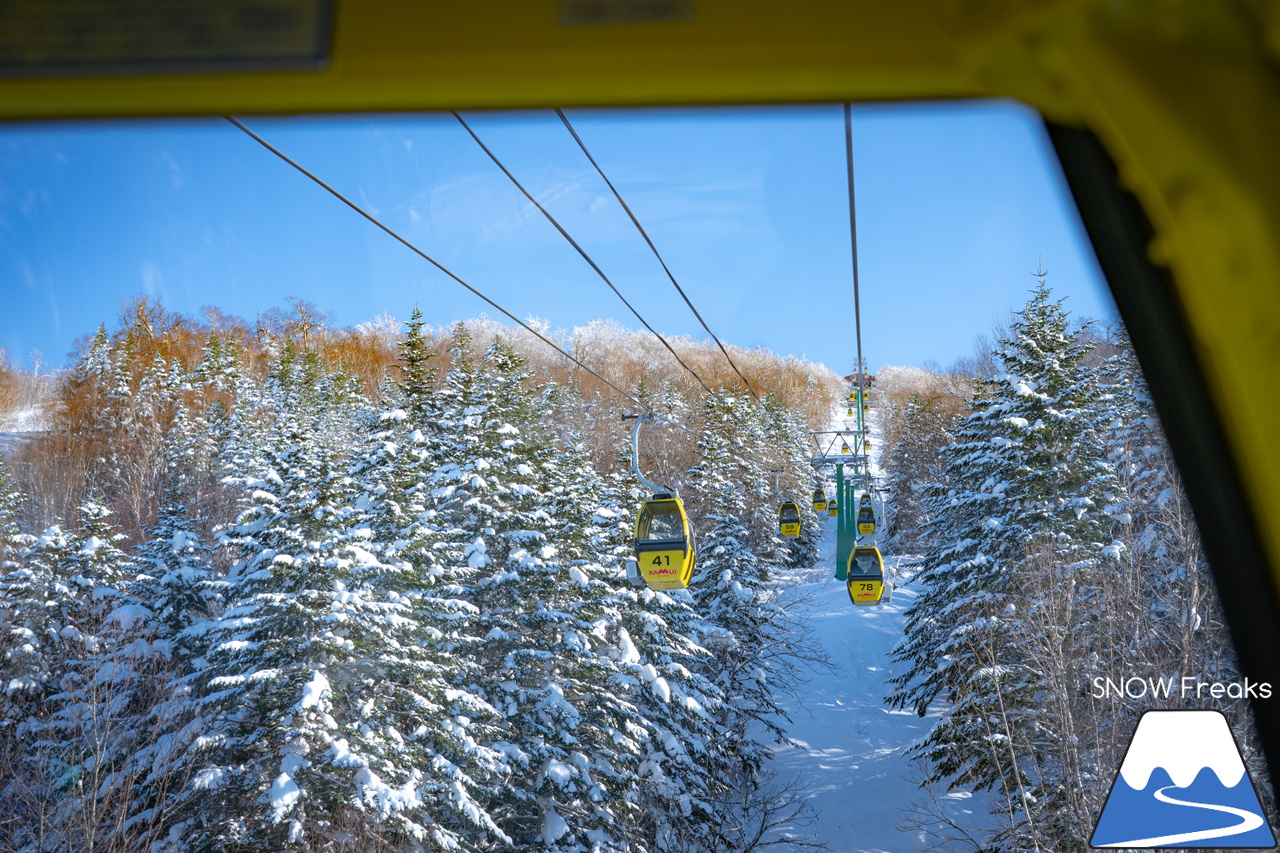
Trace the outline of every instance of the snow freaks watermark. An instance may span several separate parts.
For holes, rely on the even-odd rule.
[[[1092,679],[1091,693],[1094,699],[1167,699],[1171,698],[1222,699],[1269,699],[1272,695],[1272,685],[1268,682],[1254,682],[1247,678],[1242,681],[1224,682],[1204,681],[1195,676],[1169,677],[1144,677],[1114,678],[1098,676]]]
[[[1219,710],[1154,711],[1146,711],[1138,723],[1089,843],[1093,848],[1135,848],[1139,849],[1224,847],[1250,849],[1273,848],[1275,839],[1226,718]]]

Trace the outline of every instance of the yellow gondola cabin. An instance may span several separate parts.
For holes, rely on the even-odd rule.
[[[838,503],[835,499],[828,502],[827,507],[828,514],[831,516],[838,516]]]
[[[695,562],[695,546],[687,516],[679,498],[667,493],[657,493],[643,504],[637,516],[635,527],[635,551],[638,571],[651,589],[660,590],[688,588]]]
[[[876,519],[874,510],[870,503],[865,503],[860,506],[857,517],[857,530],[860,535],[870,535],[874,533],[876,529]]]
[[[860,546],[853,549],[850,554],[847,567],[847,590],[852,603],[858,606],[875,606],[881,603],[885,587],[883,557],[876,546]]]
[[[798,504],[790,501],[781,504],[779,511],[779,533],[785,537],[798,537],[801,531],[801,519]]]
[[[820,490],[815,490],[813,494],[813,507],[816,512],[821,513],[826,511],[827,507],[827,500],[824,493]]]

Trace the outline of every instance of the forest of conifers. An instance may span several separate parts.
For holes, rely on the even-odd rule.
[[[250,323],[213,313],[194,321],[139,298],[85,342],[70,370],[45,380],[37,426],[13,439],[0,493],[4,658],[0,665],[0,848],[18,850],[743,850],[777,807],[762,770],[768,741],[783,731],[778,699],[809,652],[769,590],[770,568],[813,560],[813,533],[785,545],[776,535],[775,471],[784,491],[811,489],[808,429],[824,425],[842,388],[830,370],[763,352],[735,351],[753,389],[718,380],[710,396],[671,369],[649,339],[603,322],[563,340],[577,358],[668,422],[646,426],[639,449],[646,476],[679,489],[698,528],[701,557],[692,591],[667,594],[631,587],[624,574],[633,516],[646,493],[630,469],[629,402],[531,337],[482,320],[440,330],[413,319],[337,331],[304,301]],[[709,347],[675,342],[705,380],[726,374]],[[40,378],[9,369],[9,386],[29,397]]]
[[[826,666],[777,580],[816,561],[819,525],[805,498],[816,486],[809,433],[843,414],[847,385],[825,366],[731,347],[749,389],[711,345],[679,339],[675,347],[711,388],[710,394],[649,337],[606,322],[552,335],[597,377],[520,330],[480,319],[442,330],[418,314],[339,330],[301,299],[249,322],[215,312],[184,318],[140,297],[84,341],[67,370],[48,375],[0,364],[0,423],[13,423],[0,458],[0,848],[24,851],[522,850],[746,853],[780,841],[804,816],[804,792],[769,778],[769,746],[790,730],[784,697],[802,689],[805,668]],[[1215,707],[1227,713],[1268,810],[1273,804],[1244,698],[1100,696],[1092,687],[1099,677],[1240,681],[1198,534],[1135,358],[1121,329],[1073,323],[1042,281],[1028,303],[950,369],[886,368],[878,372],[871,411],[889,534],[880,540],[915,593],[885,689],[887,705],[938,719],[913,751],[928,796],[903,822],[960,851],[1084,851],[1138,716],[1147,707]],[[652,410],[638,444],[643,474],[680,492],[697,535],[699,560],[689,591],[655,592],[627,582],[632,520],[647,491],[631,470],[629,413]],[[948,788],[989,791],[990,812],[961,827],[933,804]],[[806,513],[799,541],[776,536],[779,497],[795,497]]]

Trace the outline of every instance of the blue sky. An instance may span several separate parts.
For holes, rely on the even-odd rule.
[[[386,312],[403,319],[417,303],[431,324],[446,324],[484,312],[486,306],[220,118],[203,120],[7,125],[0,130],[0,343],[16,361],[39,349],[48,365],[62,364],[76,339],[113,317],[132,293],[151,293],[172,310],[196,314],[206,304],[250,318],[294,295],[311,300],[348,326]],[[1025,302],[1040,257],[1054,290],[1074,314],[1106,318],[1115,312],[1044,133],[1034,113],[1008,101],[854,107],[854,125],[864,352],[871,366],[945,364],[966,353],[994,319]],[[636,213],[712,329],[726,342],[807,357],[848,373],[855,351],[842,111],[839,104],[796,107],[569,111],[577,131]],[[244,119],[249,126],[519,317],[539,317],[564,330],[600,317],[640,325],[448,114]],[[700,328],[604,185],[552,112],[468,113],[473,129],[594,258],[651,324],[664,333],[703,336]]]

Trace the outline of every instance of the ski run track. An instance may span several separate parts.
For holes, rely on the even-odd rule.
[[[798,782],[813,813],[813,823],[788,830],[792,838],[820,843],[835,853],[895,853],[945,849],[945,839],[958,836],[958,827],[981,836],[988,821],[985,795],[935,790],[936,802],[918,785],[921,775],[905,753],[928,736],[944,706],[935,705],[923,719],[910,710],[893,710],[883,702],[890,688],[886,681],[904,665],[891,662],[890,654],[904,634],[905,613],[916,597],[908,569],[898,567],[913,557],[885,552],[886,575],[896,583],[891,602],[877,607],[855,607],[849,600],[844,583],[835,579],[836,519],[824,516],[818,564],[778,577],[795,618],[807,622],[815,640],[835,665],[832,671],[815,671],[800,689],[801,703],[788,708],[794,722],[789,731],[792,744],[776,746],[770,767],[780,783]],[[880,449],[879,434],[872,424],[873,454]],[[842,419],[837,412],[835,429],[853,428]],[[828,495],[834,494],[834,480],[825,488]],[[920,816],[921,805],[935,813]],[[873,476],[880,473],[873,460]]]

